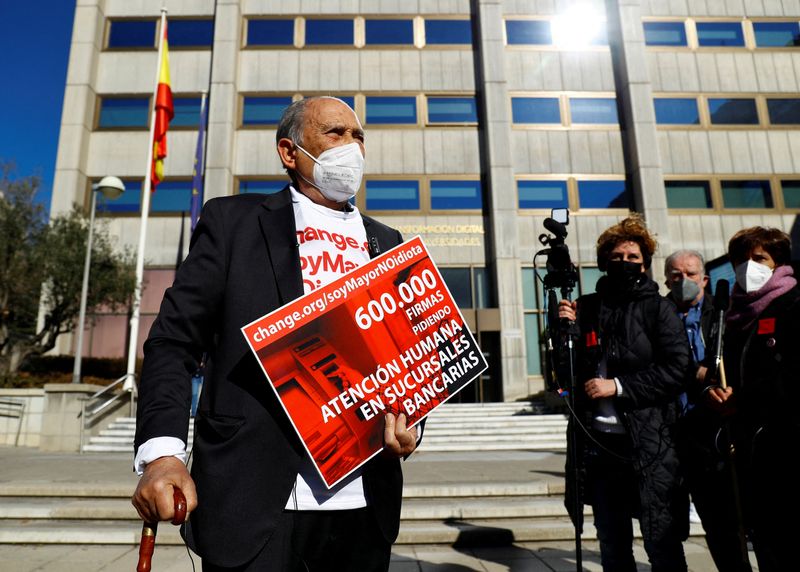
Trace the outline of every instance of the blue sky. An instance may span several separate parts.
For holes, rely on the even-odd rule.
[[[38,175],[43,180],[38,200],[49,207],[55,163],[75,4],[75,0],[47,0],[43,2],[0,0],[0,52],[3,56],[3,81],[0,87],[0,160],[14,160],[17,165],[17,176]]]

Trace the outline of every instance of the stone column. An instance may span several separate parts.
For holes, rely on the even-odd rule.
[[[500,317],[501,374],[504,400],[510,400],[525,396],[542,388],[529,388],[526,367],[526,350],[524,340],[524,322],[519,250],[517,199],[511,155],[511,114],[505,70],[505,48],[503,40],[503,2],[499,0],[479,0],[473,4],[477,10],[479,48],[476,54],[476,87],[483,99],[481,122],[483,151],[482,164],[488,187],[488,256],[494,263],[494,273]]]
[[[217,0],[216,8],[209,102],[208,138],[205,175],[204,200],[233,194],[233,164],[238,105],[237,86],[238,60],[241,22],[240,0]]]
[[[617,95],[621,110],[621,123],[627,171],[633,186],[633,193],[636,210],[644,214],[649,228],[658,235],[659,248],[653,260],[651,274],[659,284],[663,283],[663,262],[671,250],[666,197],[648,66],[641,12],[641,0],[607,0],[606,4]]]
[[[83,0],[76,5],[66,82],[50,210],[51,216],[70,211],[74,203],[84,206],[87,196],[87,168],[89,140],[93,126],[96,97],[94,85],[99,54],[101,50],[105,23],[102,0]]]

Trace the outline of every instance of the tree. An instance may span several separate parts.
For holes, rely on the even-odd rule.
[[[11,179],[13,167],[3,163],[0,184],[0,377],[6,377],[16,372],[25,359],[42,354],[54,348],[58,337],[75,329],[79,312],[82,279],[88,234],[89,219],[77,205],[68,213],[55,217],[47,224],[45,210],[33,200],[40,181],[34,177]],[[105,226],[96,222],[94,233],[87,308],[91,311],[103,307],[112,309],[129,304],[134,288],[134,271],[130,253],[115,251]]]

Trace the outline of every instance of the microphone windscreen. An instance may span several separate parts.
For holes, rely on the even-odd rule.
[[[724,279],[719,279],[716,284],[716,290],[714,294],[714,307],[716,311],[727,311],[730,303],[730,285],[728,280]]]
[[[546,218],[543,223],[543,225],[546,229],[554,234],[558,237],[567,237],[567,232],[566,227],[564,224],[557,221],[551,218]]]

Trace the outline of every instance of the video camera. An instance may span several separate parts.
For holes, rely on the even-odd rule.
[[[547,273],[544,279],[544,286],[546,290],[559,289],[563,290],[567,289],[571,291],[577,283],[578,277],[577,270],[571,259],[568,247],[564,242],[568,235],[567,228],[569,221],[569,209],[551,209],[551,217],[544,220],[543,226],[554,235],[543,233],[538,237],[539,241],[545,248],[536,253],[536,257],[547,254],[546,268]]]
[[[547,302],[545,341],[547,350],[546,355],[545,379],[548,389],[556,392],[563,396],[570,384],[562,384],[559,379],[568,381],[572,380],[572,340],[576,334],[577,328],[575,324],[559,318],[558,313],[559,299],[571,300],[573,291],[578,281],[578,271],[573,263],[565,240],[568,235],[569,213],[568,209],[552,209],[550,217],[544,220],[544,228],[552,234],[542,233],[539,237],[539,242],[546,247],[535,254],[534,261],[537,257],[546,255],[546,274],[542,281]],[[560,297],[555,291],[560,290]]]

